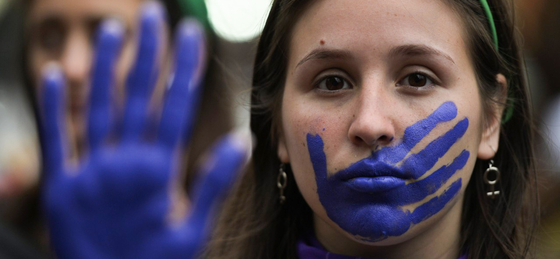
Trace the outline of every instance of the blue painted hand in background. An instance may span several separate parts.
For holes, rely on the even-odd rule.
[[[403,206],[422,201],[439,190],[455,173],[464,167],[469,157],[469,152],[465,149],[449,164],[441,167],[428,176],[420,180],[449,150],[464,134],[468,127],[468,119],[464,118],[443,135],[430,142],[424,149],[414,154],[409,151],[427,135],[437,124],[454,119],[457,115],[456,105],[447,101],[428,117],[408,127],[405,131],[402,141],[398,145],[386,147],[374,152],[369,156],[330,176],[327,175],[327,162],[322,138],[318,135],[307,134],[308,149],[315,173],[319,198],[329,217],[343,229],[367,241],[375,241],[382,240],[390,236],[399,236],[405,233],[412,224],[418,224],[440,211],[460,191],[462,184],[461,178],[454,181],[441,194],[426,201],[411,211],[402,209]]]
[[[98,38],[96,58],[92,73],[88,133],[89,154],[80,161],[77,167],[68,166],[65,152],[67,145],[64,123],[64,78],[60,69],[53,64],[44,71],[42,104],[43,112],[42,136],[44,151],[44,204],[47,214],[51,241],[59,258],[194,258],[205,239],[213,206],[229,189],[234,178],[246,159],[247,145],[238,137],[230,136],[223,139],[217,144],[200,175],[204,175],[194,192],[193,203],[188,217],[178,222],[171,223],[168,217],[171,207],[172,182],[176,176],[177,158],[181,157],[178,145],[180,139],[191,131],[197,103],[202,67],[201,54],[204,50],[204,35],[199,25],[193,21],[183,22],[178,29],[176,43],[176,68],[173,81],[167,93],[157,137],[154,141],[147,141],[143,138],[145,133],[147,105],[158,72],[156,63],[160,32],[164,12],[159,4],[151,3],[143,7],[138,55],[127,82],[127,103],[117,143],[105,143],[116,123],[110,107],[110,96],[114,75],[114,66],[124,34],[122,26],[116,21],[106,21],[101,26]]]

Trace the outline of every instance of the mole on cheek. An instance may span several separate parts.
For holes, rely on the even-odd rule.
[[[324,40],[320,40],[320,45],[324,45],[325,43],[325,41]]]

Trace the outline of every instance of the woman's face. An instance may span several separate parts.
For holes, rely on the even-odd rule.
[[[399,1],[365,0],[344,1],[320,0],[308,7],[294,27],[291,40],[285,88],[282,105],[282,126],[278,154],[282,163],[290,163],[300,191],[314,213],[316,235],[323,244],[336,237],[341,242],[348,240],[381,246],[402,243],[422,233],[445,231],[446,226],[459,226],[463,194],[472,173],[476,158],[489,159],[497,148],[499,122],[485,123],[475,73],[469,57],[461,21],[454,11],[442,1],[424,0]]]
[[[137,31],[136,20],[140,5],[145,0],[31,0],[28,12],[26,29],[29,36],[28,53],[29,70],[34,82],[38,82],[42,69],[47,63],[55,61],[61,65],[67,79],[69,101],[67,110],[71,121],[71,126],[69,132],[72,136],[71,139],[79,142],[83,139],[84,131],[84,114],[87,102],[87,97],[89,93],[89,74],[92,65],[97,27],[104,19],[112,17],[120,19],[126,28],[127,36],[123,44],[121,55],[116,68],[116,84],[121,87],[134,56],[134,35]],[[122,86],[119,90],[119,96],[123,95]]]

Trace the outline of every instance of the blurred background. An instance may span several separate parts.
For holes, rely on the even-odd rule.
[[[40,177],[40,153],[32,99],[34,95],[29,85],[33,85],[33,77],[27,70],[30,65],[26,59],[30,37],[26,13],[25,0],[0,0],[0,223],[0,240],[10,240],[12,245],[27,246],[32,256],[48,256],[49,252],[39,214],[37,188]],[[541,223],[536,238],[539,258],[560,258],[560,83],[560,33],[560,0],[514,0],[518,11],[518,24],[523,38],[534,110],[537,117],[537,127],[539,131],[536,166],[538,170],[541,202]],[[194,149],[202,150],[218,136],[234,127],[248,130],[251,74],[257,40],[270,6],[271,0],[171,0],[181,2],[182,7],[193,8],[198,11],[188,15],[194,15],[204,22],[211,33],[210,39],[212,76],[207,76],[207,81],[212,86],[206,91],[199,118],[199,124],[204,124],[206,129],[211,128],[216,132],[195,132]],[[60,40],[60,35],[44,35],[39,31],[37,36],[49,46]],[[185,184],[189,184],[190,178],[186,175]],[[187,166],[196,168],[196,162]],[[6,258],[0,251],[0,258]],[[78,3],[82,0],[70,0]]]

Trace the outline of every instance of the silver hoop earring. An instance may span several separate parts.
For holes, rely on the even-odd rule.
[[[286,187],[287,183],[287,175],[285,171],[285,164],[281,164],[279,169],[279,173],[277,179],[277,186],[280,192],[279,200],[280,204],[283,204],[285,202],[286,198],[284,194],[284,191]]]
[[[483,176],[483,180],[485,184],[489,185],[489,189],[487,193],[486,192],[487,196],[493,199],[498,195],[500,194],[500,191],[495,189],[495,185],[496,185],[500,178],[500,172],[498,168],[493,165],[495,161],[491,160],[490,161],[489,166],[485,172]],[[496,173],[495,174],[495,178],[492,180],[489,179],[489,174],[492,172]]]

